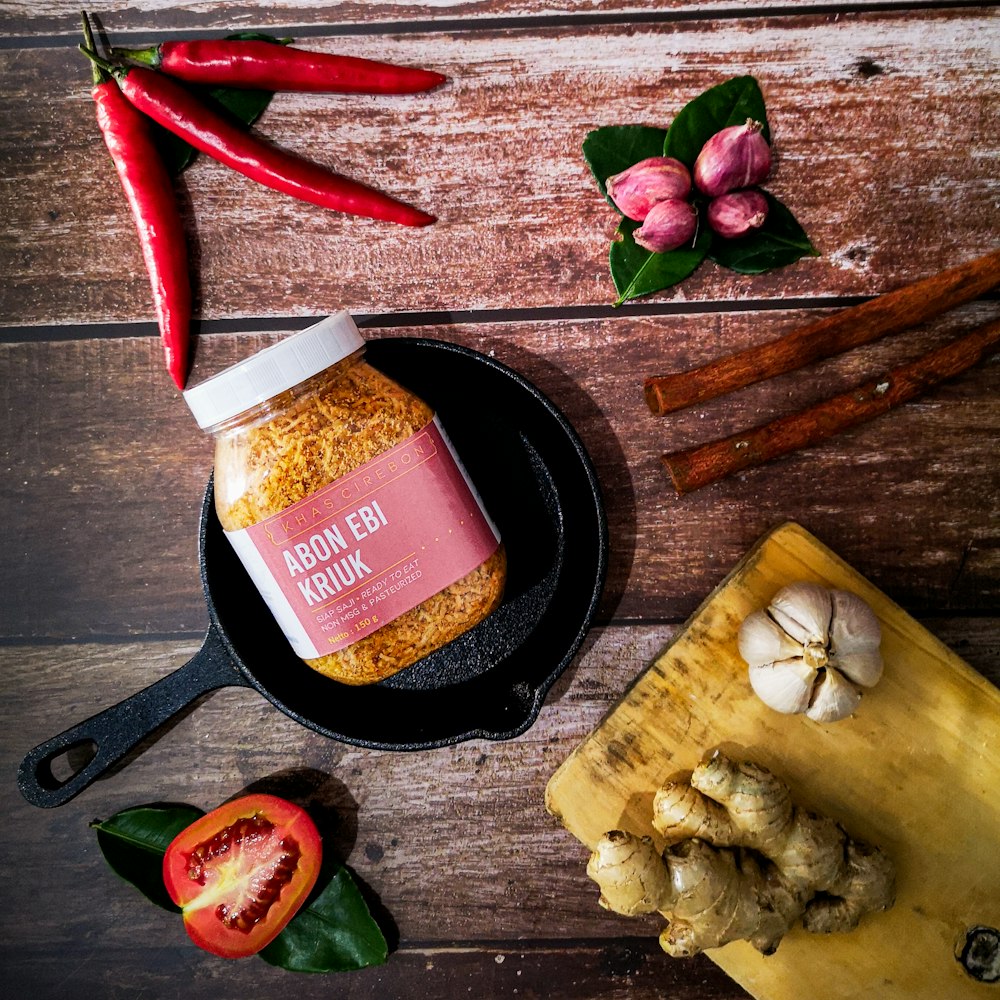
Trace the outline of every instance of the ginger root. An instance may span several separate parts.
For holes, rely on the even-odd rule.
[[[764,955],[773,953],[786,932],[799,921],[809,932],[824,933],[852,930],[865,913],[888,909],[894,902],[894,869],[889,859],[876,848],[852,840],[836,822],[794,806],[787,786],[769,771],[755,763],[736,761],[718,751],[696,768],[688,782],[667,782],[654,797],[652,824],[667,846],[661,856],[651,839],[619,830],[610,831],[598,842],[586,870],[601,888],[600,905],[615,912],[631,916],[659,911],[668,922],[659,939],[662,949],[674,957],[684,957],[737,940],[747,940]]]

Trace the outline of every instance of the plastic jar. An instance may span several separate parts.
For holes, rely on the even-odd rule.
[[[224,531],[298,656],[322,674],[348,684],[374,683],[402,670],[477,624],[501,602],[507,563],[498,533],[430,407],[364,361],[364,341],[349,314],[341,312],[279,342],[185,392],[185,398],[200,426],[215,437],[214,505]]]

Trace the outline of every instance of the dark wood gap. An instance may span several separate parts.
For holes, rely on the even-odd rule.
[[[672,316],[694,314],[780,312],[807,309],[825,310],[846,308],[866,300],[871,296],[840,296],[823,298],[743,299],[648,303],[636,303],[620,308],[609,306],[544,307],[519,309],[443,310],[391,313],[353,313],[355,320],[361,328],[435,327],[457,325],[498,325],[507,323],[594,320],[633,316]],[[138,338],[159,336],[156,323],[146,321],[133,323],[90,323],[0,327],[0,343],[32,343],[74,341],[101,338]],[[249,317],[196,321],[195,336],[227,335],[265,331],[300,330],[323,316],[300,316]]]
[[[459,951],[469,950],[511,953],[532,953],[552,951],[601,950],[625,947],[641,950],[658,956],[662,951],[656,938],[638,933],[634,936],[553,938],[509,939],[483,939],[449,940],[426,939],[402,940],[395,953],[432,950],[436,952]]]
[[[55,646],[59,647],[92,645],[111,646],[145,643],[178,642],[199,643],[205,638],[204,630],[185,630],[176,632],[153,632],[137,634],[99,633],[66,636],[48,635],[0,635],[0,649],[6,648]],[[592,633],[605,630],[637,628],[682,628],[687,621],[687,617],[652,616],[647,618],[603,616],[598,615],[588,630]],[[987,608],[930,608],[919,610],[919,622],[930,629],[937,623],[960,620],[989,622],[997,618],[996,612]]]
[[[830,310],[847,308],[868,300],[873,296],[834,296],[817,298],[761,299],[738,299],[671,302],[631,303],[624,307],[602,306],[545,307],[520,309],[440,310],[392,313],[353,313],[360,328],[389,329],[405,327],[434,327],[460,325],[499,325],[513,323],[599,320],[630,316],[646,317],[733,313],[782,312],[800,310]],[[102,338],[142,338],[159,336],[156,323],[145,321],[132,323],[90,323],[0,327],[0,344],[78,341]],[[228,335],[266,331],[297,331],[324,317],[316,316],[247,317],[196,321],[195,336]],[[975,301],[1000,302],[1000,294],[992,292]]]
[[[367,36],[413,34],[460,34],[623,25],[636,26],[703,21],[836,17],[860,14],[898,13],[902,15],[925,11],[1000,7],[1000,0],[917,0],[904,4],[886,0],[880,3],[829,3],[805,8],[791,4],[777,7],[746,8],[736,7],[713,10],[700,10],[563,14],[537,16],[516,16],[475,19],[454,18],[319,25],[291,25],[269,26],[268,31],[279,31],[294,38]],[[115,31],[115,45],[126,46],[151,43],[164,39],[224,37],[230,29],[187,28],[165,31]],[[36,36],[14,35],[0,36],[0,50],[78,46],[77,32],[65,35],[49,34]]]

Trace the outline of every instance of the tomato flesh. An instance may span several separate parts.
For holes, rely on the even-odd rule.
[[[195,944],[221,957],[237,958],[255,954],[275,938],[292,918],[311,891],[318,876],[322,853],[321,838],[312,820],[302,808],[276,796],[257,794],[230,801],[195,821],[174,839],[164,854],[163,879],[171,899],[182,909],[186,930]]]

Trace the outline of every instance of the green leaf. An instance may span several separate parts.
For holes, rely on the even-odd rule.
[[[204,814],[201,810],[190,806],[149,805],[121,811],[105,821],[94,821],[91,825],[96,830],[99,847],[111,868],[122,878],[132,884],[154,903],[166,909],[179,913],[179,909],[171,900],[162,881],[162,861],[167,848],[176,835]]]
[[[663,129],[637,125],[603,127],[590,132],[583,142],[584,157],[603,196],[615,207],[608,197],[605,183],[608,178],[649,157],[661,156],[666,133]]]
[[[734,77],[708,90],[687,104],[678,114],[668,130],[660,155],[671,156],[692,167],[704,144],[715,134],[725,128],[742,124],[749,118],[763,123],[762,135],[770,143],[770,136],[763,96],[755,78],[751,76]]]
[[[611,272],[619,298],[614,305],[620,305],[625,301],[665,289],[682,281],[695,271],[705,258],[711,243],[712,233],[702,225],[692,246],[662,253],[653,253],[635,244],[632,234],[641,224],[624,217],[618,229],[619,240],[612,243],[609,256]]]
[[[315,900],[297,915],[277,937],[258,954],[264,961],[289,971],[319,973],[354,970],[385,962],[388,954],[387,943],[347,868],[341,866]]]
[[[248,127],[258,120],[272,99],[273,93],[269,91],[223,87],[200,87],[192,85],[185,85],[213,110]],[[197,151],[181,138],[163,127],[153,124],[154,140],[170,174],[179,174],[194,161]],[[227,36],[228,39],[265,41],[280,45],[288,44],[292,39],[280,39],[258,32],[244,32]]]
[[[793,263],[805,256],[818,256],[807,235],[787,207],[767,192],[762,191],[769,203],[768,215],[763,227],[740,239],[726,239],[716,236],[708,256],[718,264],[743,274],[758,274]]]

